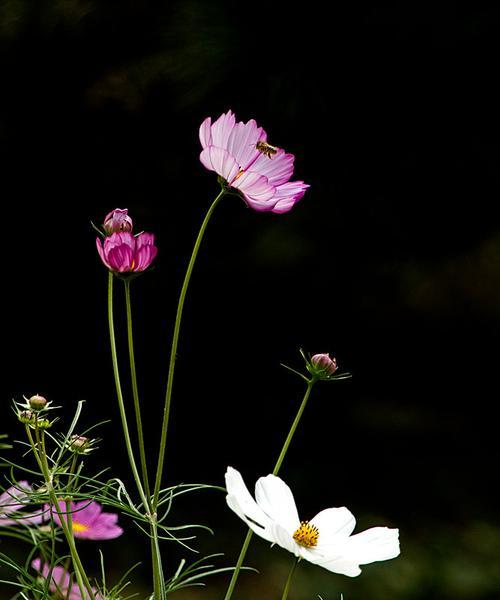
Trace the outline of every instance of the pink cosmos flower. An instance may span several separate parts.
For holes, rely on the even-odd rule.
[[[71,515],[73,533],[75,538],[79,538],[93,540],[104,540],[116,538],[123,534],[123,529],[117,525],[118,514],[112,513],[102,512],[102,507],[97,501],[91,501],[85,500],[80,502],[70,502],[69,511]],[[60,510],[64,517],[67,522],[67,507],[65,501],[59,501]],[[61,521],[57,513],[53,508],[52,513],[55,523],[61,526]]]
[[[199,135],[203,150],[200,155],[200,160],[207,169],[214,171],[226,181],[227,185],[240,191],[246,203],[255,210],[282,213],[288,212],[303,196],[309,185],[301,181],[289,181],[293,173],[294,155],[287,153],[283,150],[267,144],[267,133],[252,119],[246,123],[236,122],[235,115],[230,111],[221,115],[213,124],[210,117],[206,118],[200,126]]]
[[[143,232],[136,236],[127,231],[113,233],[108,237],[103,240],[96,238],[97,249],[101,259],[107,268],[114,272],[120,273],[137,272],[143,271],[150,266],[157,254],[158,250],[154,243],[154,234]]]
[[[30,502],[28,494],[32,490],[27,481],[19,481],[16,486],[12,486],[0,495],[0,526],[7,526],[23,524],[40,524],[44,518],[41,510],[37,513],[20,513]],[[13,513],[17,513],[16,518],[8,518]]]
[[[84,597],[82,597],[78,584],[73,582],[69,572],[60,566],[54,566],[52,572],[51,581],[49,585],[49,590],[57,596],[66,600],[88,600],[90,596],[86,593]],[[42,564],[41,559],[34,559],[31,564],[32,568],[40,572],[45,579],[49,576],[50,568],[48,564]],[[94,587],[93,589],[96,600],[104,600]]]
[[[132,218],[128,216],[128,209],[121,209],[117,208],[107,214],[104,220],[103,227],[105,231],[110,236],[112,233],[124,231],[128,232],[132,232],[133,226]]]

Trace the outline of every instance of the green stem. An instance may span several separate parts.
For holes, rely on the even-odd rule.
[[[114,275],[110,272],[108,278],[108,316],[110,340],[113,369],[117,397],[127,453],[135,482],[145,510],[149,510],[149,503],[146,497],[137,468],[131,442],[127,418],[121,385],[117,356],[116,342],[114,324],[113,299],[113,281]]]
[[[289,431],[288,435],[285,441],[280,454],[276,463],[273,471],[273,475],[278,475],[282,464],[294,435],[302,416],[305,409],[312,389],[317,380],[311,379],[308,383],[305,394],[302,401],[296,416]]]
[[[37,462],[42,472],[51,503],[54,507],[59,517],[60,524],[67,541],[76,575],[78,586],[83,599],[86,595],[85,591],[86,589],[91,600],[96,600],[93,590],[78,553],[75,543],[72,530],[70,530],[63,514],[60,508],[58,500],[53,488],[52,479],[46,456],[43,433],[40,440],[39,430],[35,427],[36,445],[28,425],[26,427],[27,435]]]
[[[134,479],[145,510],[147,511],[150,521],[150,529],[153,540],[151,545],[154,594],[154,600],[161,600],[165,599],[163,574],[160,564],[159,548],[157,527],[153,520],[157,517],[152,507],[150,495],[146,496],[135,461],[124,403],[118,364],[114,323],[113,298],[113,281],[114,275],[110,272],[108,278],[108,315],[111,351],[115,385],[127,452]],[[130,347],[132,328],[131,311],[129,316],[130,304],[127,300],[127,321],[129,333],[129,353],[132,347],[130,358],[133,382],[134,396],[134,405],[137,397],[136,414],[136,419],[138,414],[140,419],[140,410],[137,414],[138,405],[138,394],[136,398],[137,385],[135,377],[135,363],[133,349],[133,343]],[[140,422],[141,438],[142,436],[142,422],[138,421],[138,430]],[[148,490],[147,476],[144,482]]]
[[[174,377],[175,366],[183,309],[187,291],[194,266],[205,231],[209,221],[217,205],[226,192],[223,188],[211,205],[204,219],[198,234],[187,269],[179,297],[174,328],[171,349],[166,392],[163,418],[160,445],[153,500],[153,508],[156,510],[158,503],[163,473],[166,443],[170,412]]]
[[[273,476],[278,474],[291,442],[302,416],[308,401],[312,389],[317,380],[313,378],[314,379],[309,380],[306,391],[296,416],[293,422],[276,463],[273,472]],[[250,528],[248,531],[242,547],[225,596],[223,600],[229,600],[232,596],[240,571],[253,535],[253,532]]]
[[[281,600],[287,600],[288,595],[290,588],[292,579],[295,572],[295,570],[297,566],[300,561],[300,558],[296,559],[294,562],[287,578],[283,592],[283,594]]]
[[[130,279],[125,279],[124,282],[126,306],[127,323],[128,343],[130,366],[132,388],[137,430],[142,477],[146,496],[150,499],[150,491],[145,448],[141,412],[138,388],[133,337],[133,329],[131,304],[130,283]]]

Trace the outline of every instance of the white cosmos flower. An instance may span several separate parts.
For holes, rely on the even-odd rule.
[[[398,529],[383,527],[375,527],[351,536],[355,526],[355,518],[346,507],[328,508],[320,512],[310,521],[300,521],[292,492],[286,483],[277,476],[271,475],[259,478],[255,487],[255,501],[251,496],[239,472],[229,466],[225,476],[227,492],[226,500],[230,508],[260,537],[289,551],[297,557],[318,565],[330,571],[352,577],[361,574],[360,565],[395,558],[400,554]]]

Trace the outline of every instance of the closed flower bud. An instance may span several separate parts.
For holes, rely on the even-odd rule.
[[[18,413],[18,418],[21,423],[29,424],[34,422],[35,417],[34,413],[30,410],[23,410]]]
[[[68,449],[76,453],[84,453],[88,447],[90,443],[89,438],[81,435],[73,435],[70,439]]]
[[[32,395],[34,396],[30,397],[28,401],[29,405],[33,410],[38,411],[42,410],[47,406],[48,402],[43,396],[39,395]]]
[[[334,374],[338,367],[335,358],[330,358],[329,354],[316,354],[311,357],[310,362],[316,373],[319,374],[329,376]]]
[[[106,215],[103,225],[103,229],[107,235],[120,232],[131,232],[133,228],[133,224],[132,220],[128,215],[128,209],[121,209],[117,208]]]

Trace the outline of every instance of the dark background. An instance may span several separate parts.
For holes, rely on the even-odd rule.
[[[500,528],[496,484],[498,464],[498,336],[500,329],[499,97],[497,92],[500,10],[487,3],[345,3],[327,8],[311,3],[293,9],[291,4],[132,0],[119,2],[2,0],[0,7],[0,151],[3,247],[3,430],[17,437],[17,425],[10,409],[11,399],[40,392],[60,405],[66,426],[79,399],[87,399],[83,425],[111,418],[99,433],[104,439],[93,466],[112,465],[113,473],[129,481],[112,381],[106,321],[106,272],[97,258],[91,220],[98,224],[113,207],[128,207],[138,228],[155,232],[160,250],[155,269],[133,284],[138,365],[149,449],[155,457],[162,409],[171,330],[179,287],[199,223],[218,190],[215,176],[199,164],[198,127],[202,120],[231,108],[240,120],[256,119],[267,130],[270,142],[296,154],[296,176],[312,185],[301,202],[287,215],[256,214],[235,197],[224,198],[209,226],[189,292],[180,345],[165,482],[196,481],[221,484],[228,463],[241,470],[249,485],[272,469],[303,392],[302,382],[279,366],[280,361],[301,369],[300,346],[311,352],[332,352],[353,377],[349,382],[317,386],[281,473],[294,490],[302,517],[309,518],[324,507],[348,505],[362,528],[384,524],[401,528],[402,555],[397,560],[367,567],[360,578],[349,580],[306,564],[297,572],[293,598],[356,599],[498,599]],[[235,560],[245,529],[226,508],[222,493],[208,492],[176,505],[172,523],[203,522],[216,528],[216,537],[203,536],[199,543],[206,552],[226,551],[225,565]],[[291,557],[257,539],[248,558],[262,573],[243,577],[239,597],[279,598]],[[103,544],[113,574],[148,556],[130,527],[122,541]],[[179,598],[221,598],[227,580],[220,576],[206,591],[179,594]],[[170,546],[164,548],[169,575],[184,553]],[[148,564],[135,575],[148,588]]]

